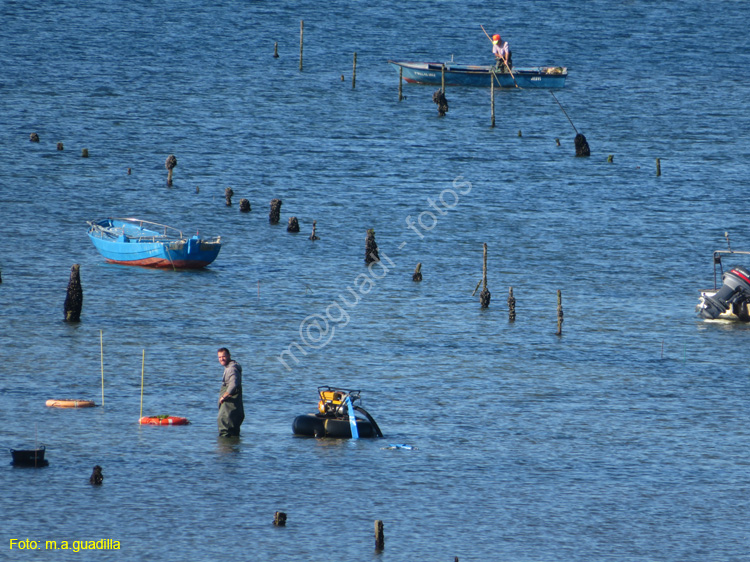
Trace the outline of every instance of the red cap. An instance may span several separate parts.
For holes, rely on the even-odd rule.
[[[499,41],[501,40],[501,36],[497,34],[496,34],[492,36],[493,41]]]

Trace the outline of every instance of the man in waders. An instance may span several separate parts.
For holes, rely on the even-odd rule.
[[[244,419],[244,413],[241,382],[242,374],[241,366],[236,361],[232,360],[228,349],[223,347],[218,350],[218,361],[224,368],[219,400],[218,427],[220,437],[240,436],[240,427]]]

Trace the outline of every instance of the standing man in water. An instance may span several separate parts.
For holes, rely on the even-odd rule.
[[[244,419],[244,412],[242,396],[242,368],[236,361],[232,360],[228,349],[223,347],[218,350],[218,361],[224,368],[219,400],[218,427],[220,437],[240,436],[240,427]]]

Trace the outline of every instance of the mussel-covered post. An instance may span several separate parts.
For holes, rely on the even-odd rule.
[[[286,513],[278,511],[276,512],[275,512],[273,524],[276,526],[285,526],[287,517]]]
[[[37,142],[35,143],[41,142],[37,133],[31,133],[30,136],[30,142]]]
[[[243,197],[240,201],[239,207],[240,211],[246,213],[251,211],[251,206],[249,200]]]
[[[380,261],[377,244],[375,240],[375,233],[374,229],[368,229],[366,237],[366,248],[365,263],[368,264]]]
[[[562,334],[563,313],[562,304],[561,294],[561,290],[557,290],[557,330],[556,335],[561,336]]]
[[[586,157],[590,156],[590,148],[585,136],[581,133],[577,133],[574,139],[574,143],[575,147],[576,157]]]
[[[298,220],[296,217],[290,217],[288,220],[287,232],[294,233],[298,233],[300,230]]]
[[[167,157],[165,163],[165,167],[168,171],[167,185],[172,187],[173,182],[172,178],[173,174],[173,170],[177,164],[177,158],[172,154]]]
[[[231,199],[234,194],[234,193],[231,187],[227,187],[225,190],[225,198],[226,206],[231,206],[232,204]]]
[[[70,277],[67,289],[67,293],[64,304],[65,322],[79,322],[82,308],[83,294],[80,278],[80,264],[74,264],[71,268]]]
[[[488,244],[484,243],[483,248],[483,289],[480,295],[480,303],[482,308],[488,308],[490,303],[491,298],[491,294],[487,287],[487,245]]]
[[[382,551],[384,548],[384,523],[380,520],[376,520],[374,525],[375,531],[375,551]]]
[[[280,217],[282,202],[280,199],[271,199],[270,205],[269,220],[270,224],[278,224],[280,220]]]
[[[312,241],[319,240],[319,238],[316,234],[316,221],[313,221],[312,232],[309,238]]]
[[[420,261],[416,266],[415,270],[413,274],[413,281],[416,282],[421,282],[423,278],[421,271],[421,269],[422,265]]]
[[[64,146],[62,142],[58,142],[57,145],[57,149],[58,151],[62,151],[64,150]]]
[[[515,305],[516,301],[513,294],[513,290],[512,285],[509,289],[508,304],[509,317],[509,321],[513,322],[516,318]]]
[[[433,95],[433,102],[438,105],[438,114],[440,117],[445,116],[449,109],[447,100],[444,89],[440,89],[435,91]]]

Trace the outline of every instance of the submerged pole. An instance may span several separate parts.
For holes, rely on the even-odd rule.
[[[165,163],[165,167],[168,171],[167,185],[172,187],[173,183],[172,177],[173,175],[173,170],[177,164],[177,158],[172,154],[167,157]]]
[[[141,387],[140,410],[139,423],[142,418],[143,393],[144,391],[144,382],[145,360],[145,349],[143,349],[142,358],[142,370]]]
[[[355,87],[356,81],[356,74],[357,58],[357,54],[358,53],[354,52],[353,59],[353,66],[352,85],[352,89],[356,88]]]
[[[100,330],[100,346],[101,368],[101,378],[102,392],[101,390],[102,396],[102,406],[104,406],[104,378],[103,355],[103,332],[104,331]]]
[[[493,128],[495,127],[495,98],[494,79],[494,75],[492,75],[491,84],[491,123],[490,127]]]
[[[299,66],[299,70],[302,71],[303,69],[303,39],[304,23],[302,19],[300,22],[300,47]]]
[[[420,282],[424,279],[423,278],[421,271],[422,266],[421,262],[417,263],[417,264],[412,278],[414,282]]]
[[[74,264],[71,268],[70,276],[67,291],[66,298],[64,303],[65,322],[79,322],[82,308],[83,294],[80,278],[80,264]]]
[[[487,245],[485,242],[483,245],[483,279],[482,277],[483,289],[480,295],[480,303],[482,308],[488,308],[491,300],[491,294],[487,287]]]
[[[380,520],[376,520],[374,525],[375,529],[375,551],[382,551],[384,548],[384,523]]]

